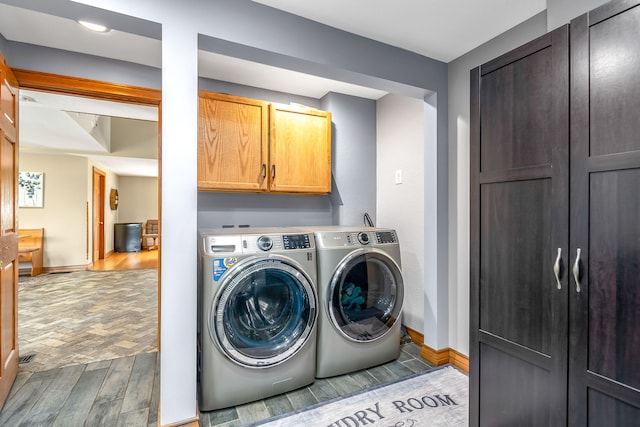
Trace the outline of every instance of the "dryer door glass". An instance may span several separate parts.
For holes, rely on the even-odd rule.
[[[215,308],[212,312],[211,325],[215,333],[215,339],[224,352],[233,360],[242,365],[257,367],[270,366],[283,362],[292,356],[305,344],[311,333],[316,317],[316,303],[314,291],[307,276],[291,264],[278,260],[264,260],[236,266],[237,270],[222,286]]]
[[[344,260],[338,267],[329,287],[329,313],[335,327],[347,338],[358,342],[375,340],[386,334],[399,319],[402,306],[404,289],[402,275],[396,263],[383,253],[373,252],[356,252]]]

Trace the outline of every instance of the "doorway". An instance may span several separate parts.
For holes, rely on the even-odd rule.
[[[93,166],[93,177],[92,181],[93,185],[93,189],[92,193],[93,197],[93,256],[92,260],[94,263],[105,258],[105,189],[106,173]]]
[[[117,101],[146,106],[152,106],[158,110],[157,137],[157,150],[160,151],[160,119],[159,115],[160,99],[159,91],[100,82],[21,70],[14,70],[21,88],[59,94],[94,98],[100,100]],[[109,291],[116,294],[124,289],[124,284],[129,279],[139,283],[151,283],[151,295],[146,290],[144,299],[139,303],[154,313],[155,324],[145,329],[154,331],[151,350],[159,348],[159,297],[160,293],[159,266],[149,275],[149,271],[97,273],[88,272],[86,266],[62,268],[69,271],[62,271],[53,267],[44,271],[50,275],[45,280],[50,280],[49,284],[64,287],[70,282],[77,284],[84,283],[89,288],[97,288],[97,291]],[[106,213],[107,188],[112,184],[111,172],[93,166],[90,173],[90,195],[85,207],[86,233],[82,238],[87,260],[93,262],[108,258],[107,242],[105,225],[107,216],[113,215],[113,212]],[[155,188],[157,199],[156,211],[157,217],[161,220],[159,211],[160,165],[156,159],[157,176]],[[120,352],[99,350],[95,352],[96,360],[119,357]],[[85,300],[82,310],[86,310],[87,304],[91,304],[105,292],[101,292],[95,296]],[[122,347],[134,347],[134,340],[123,339],[118,343]],[[127,293],[137,293],[142,290],[130,287]],[[101,326],[92,328],[93,332],[99,335]],[[64,318],[52,320],[57,323],[64,323]],[[141,351],[149,351],[149,346],[145,345]],[[114,327],[105,325],[104,332]],[[126,302],[111,302],[116,306]],[[54,339],[51,343],[54,348],[57,344]],[[45,254],[47,244],[45,231]],[[135,320],[127,323],[137,323]],[[138,277],[141,273],[145,277]],[[89,313],[86,318],[92,317]],[[59,347],[66,346],[60,343]]]

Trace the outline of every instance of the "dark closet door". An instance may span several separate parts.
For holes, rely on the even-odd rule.
[[[470,426],[566,426],[567,357],[568,251],[568,29],[563,27],[471,71],[471,213]],[[557,260],[557,280],[553,270]]]
[[[571,26],[571,256],[572,278],[570,288],[571,327],[570,334],[570,426],[631,426],[640,423],[640,11],[639,1],[620,1],[610,3],[572,21]],[[573,268],[577,261],[577,282],[573,277]],[[581,257],[576,261],[578,250]]]

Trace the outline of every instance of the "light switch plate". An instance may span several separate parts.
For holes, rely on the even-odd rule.
[[[402,184],[402,169],[401,171],[400,169],[395,171],[395,184]]]

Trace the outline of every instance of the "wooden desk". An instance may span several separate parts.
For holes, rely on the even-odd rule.
[[[28,262],[32,265],[28,269],[24,268],[19,270],[20,273],[30,273],[31,276],[35,276],[42,273],[43,263],[43,246],[44,228],[38,229],[19,229],[18,252],[18,259],[19,263]]]

